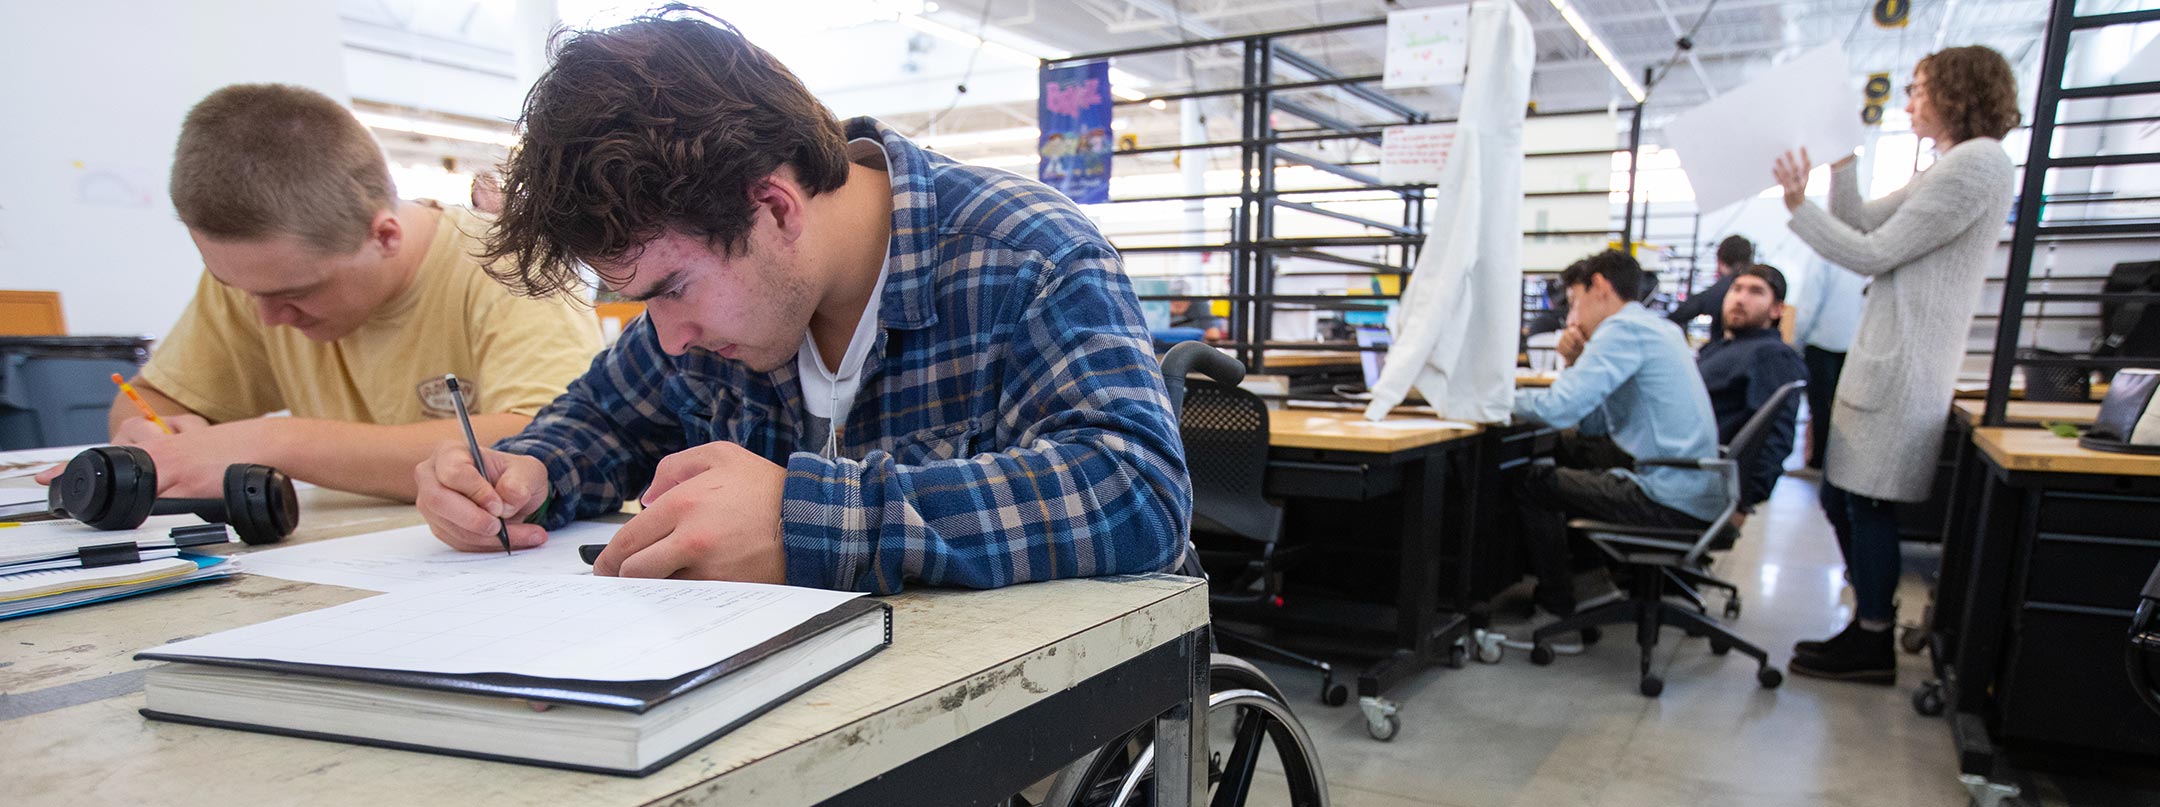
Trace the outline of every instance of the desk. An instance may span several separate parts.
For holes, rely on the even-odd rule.
[[[1264,352],[1263,361],[1268,368],[1301,368],[1346,366],[1362,367],[1362,352],[1352,351],[1274,349]]]
[[[1955,389],[1955,399],[1985,399],[1987,391],[1986,383],[1971,384],[1961,382]],[[2091,398],[2095,401],[2103,399],[2110,385],[2105,381],[2092,384],[2090,388]],[[2013,384],[2010,389],[2011,400],[2023,400],[2026,391],[2022,384]]]
[[[1208,605],[1201,582],[1167,575],[1044,583],[986,592],[914,591],[887,598],[894,608],[893,646],[647,778],[633,779],[144,720],[139,714],[144,663],[129,659],[138,649],[364,598],[371,592],[244,575],[235,579],[0,623],[0,758],[6,761],[10,805],[158,804],[509,804],[562,805],[994,804],[1131,729],[1158,718],[1159,752],[1183,757],[1204,746],[1204,720],[1180,721],[1206,694]],[[303,521],[291,542],[304,542],[418,523],[413,509],[342,492],[303,491]],[[1157,759],[1158,770],[1193,770],[1178,760]]]
[[[1515,383],[1518,388],[1541,388],[1550,387],[1558,377],[1558,372],[1537,373],[1519,371],[1515,378]]]
[[[1953,399],[1933,488],[1927,501],[1899,508],[1900,535],[1903,539],[1932,543],[1971,532],[1972,504],[1979,499],[1979,482],[1983,477],[1972,439],[1972,430],[1978,426],[1985,408],[1984,400],[1961,398]],[[2006,405],[2006,425],[2031,428],[2047,423],[2090,424],[2098,414],[2099,403],[2011,401]]]
[[[2100,404],[2096,402],[2083,403],[2071,402],[2032,402],[2016,400],[2008,403],[2005,413],[2007,423],[2014,425],[2038,425],[2046,423],[2067,423],[2081,426],[2090,425],[2097,416]],[[1985,401],[1977,399],[1956,399],[1952,405],[1953,416],[1969,427],[1978,426],[1985,409]]]
[[[1295,596],[1282,608],[1268,610],[1267,619],[1339,636],[1380,625],[1394,625],[1392,652],[1358,676],[1358,695],[1376,699],[1399,682],[1437,661],[1460,664],[1455,645],[1468,627],[1461,608],[1444,612],[1441,601],[1443,565],[1452,565],[1460,578],[1468,579],[1469,525],[1475,524],[1475,464],[1484,429],[1445,426],[1435,419],[1397,418],[1375,424],[1354,413],[1279,410],[1270,413],[1269,495],[1280,498],[1367,502],[1395,495],[1400,504],[1395,589],[1392,607]],[[1467,506],[1448,508],[1447,502],[1463,502]],[[1451,541],[1457,551],[1444,551]]]
[[[1279,410],[1270,413],[1270,447],[1278,448],[1313,449],[1386,454],[1408,451],[1477,435],[1483,430],[1476,426],[1465,428],[1443,426],[1435,419],[1398,417],[1375,423],[1357,413],[1301,410]]]
[[[1946,543],[1931,645],[1963,773],[1994,777],[2002,743],[2033,740],[2160,756],[2160,720],[2138,702],[2123,672],[2124,638],[2144,580],[2160,560],[2160,540],[2150,527],[2160,516],[2160,457],[2090,451],[2044,430],[1983,427],[1972,430],[1972,443],[1985,478],[1969,533]]]

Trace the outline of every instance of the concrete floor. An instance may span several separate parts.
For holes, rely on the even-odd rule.
[[[1371,740],[1355,703],[1332,708],[1317,703],[1318,674],[1276,665],[1262,665],[1286,691],[1319,748],[1335,805],[1389,807],[1413,805],[1555,807],[1761,805],[1957,807],[1969,802],[1958,782],[1947,723],[1915,714],[1908,701],[1914,687],[1930,676],[1925,656],[1904,655],[1897,687],[1828,682],[1792,676],[1777,691],[1758,688],[1753,661],[1738,653],[1713,657],[1706,642],[1669,629],[1661,639],[1658,665],[1667,685],[1661,699],[1647,699],[1636,693],[1637,650],[1630,631],[1620,627],[1580,656],[1563,656],[1547,667],[1532,666],[1526,652],[1510,649],[1500,664],[1428,671],[1388,694],[1402,704],[1402,729],[1391,743]],[[1795,640],[1827,637],[1846,624],[1852,611],[1834,539],[1815,502],[1816,488],[1809,479],[1787,476],[1715,570],[1742,588],[1745,610],[1735,628],[1784,668]],[[1909,549],[1901,619],[1916,621],[1927,599],[1920,574],[1934,566],[1927,548]]]

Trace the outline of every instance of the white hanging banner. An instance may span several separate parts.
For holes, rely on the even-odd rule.
[[[1467,66],[1470,6],[1465,4],[1393,11],[1389,14],[1386,33],[1387,45],[1382,86],[1387,89],[1406,88],[1463,83]]]
[[[1470,26],[1480,54],[1479,72],[1465,85],[1458,123],[1441,170],[1426,243],[1394,317],[1394,339],[1365,415],[1379,420],[1415,387],[1443,418],[1486,423],[1505,423],[1511,415],[1521,300],[1523,128],[1536,52],[1530,23],[1516,3],[1477,3]]]

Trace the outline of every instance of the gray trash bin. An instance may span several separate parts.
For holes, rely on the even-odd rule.
[[[151,341],[148,337],[73,336],[67,337],[0,337],[0,450],[9,450],[106,442],[109,438],[108,414],[116,389],[109,379],[114,372],[129,378],[148,357]]]

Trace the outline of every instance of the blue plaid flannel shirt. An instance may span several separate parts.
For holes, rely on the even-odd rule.
[[[881,324],[857,398],[839,433],[838,460],[805,450],[823,443],[823,429],[812,430],[793,362],[767,374],[696,348],[679,357],[663,353],[652,325],[641,317],[525,430],[496,444],[498,450],[535,456],[549,468],[552,501],[541,526],[554,530],[575,519],[611,513],[648,486],[662,457],[712,441],[731,441],[787,468],[781,519],[789,584],[890,594],[905,584],[991,588],[1029,581],[1170,570],[1181,560],[1192,502],[1183,451],[1145,324],[1117,252],[1070,200],[1035,181],[931,154],[871,118],[847,121],[847,137],[879,139],[888,156],[894,203],[888,277],[878,308]]]

